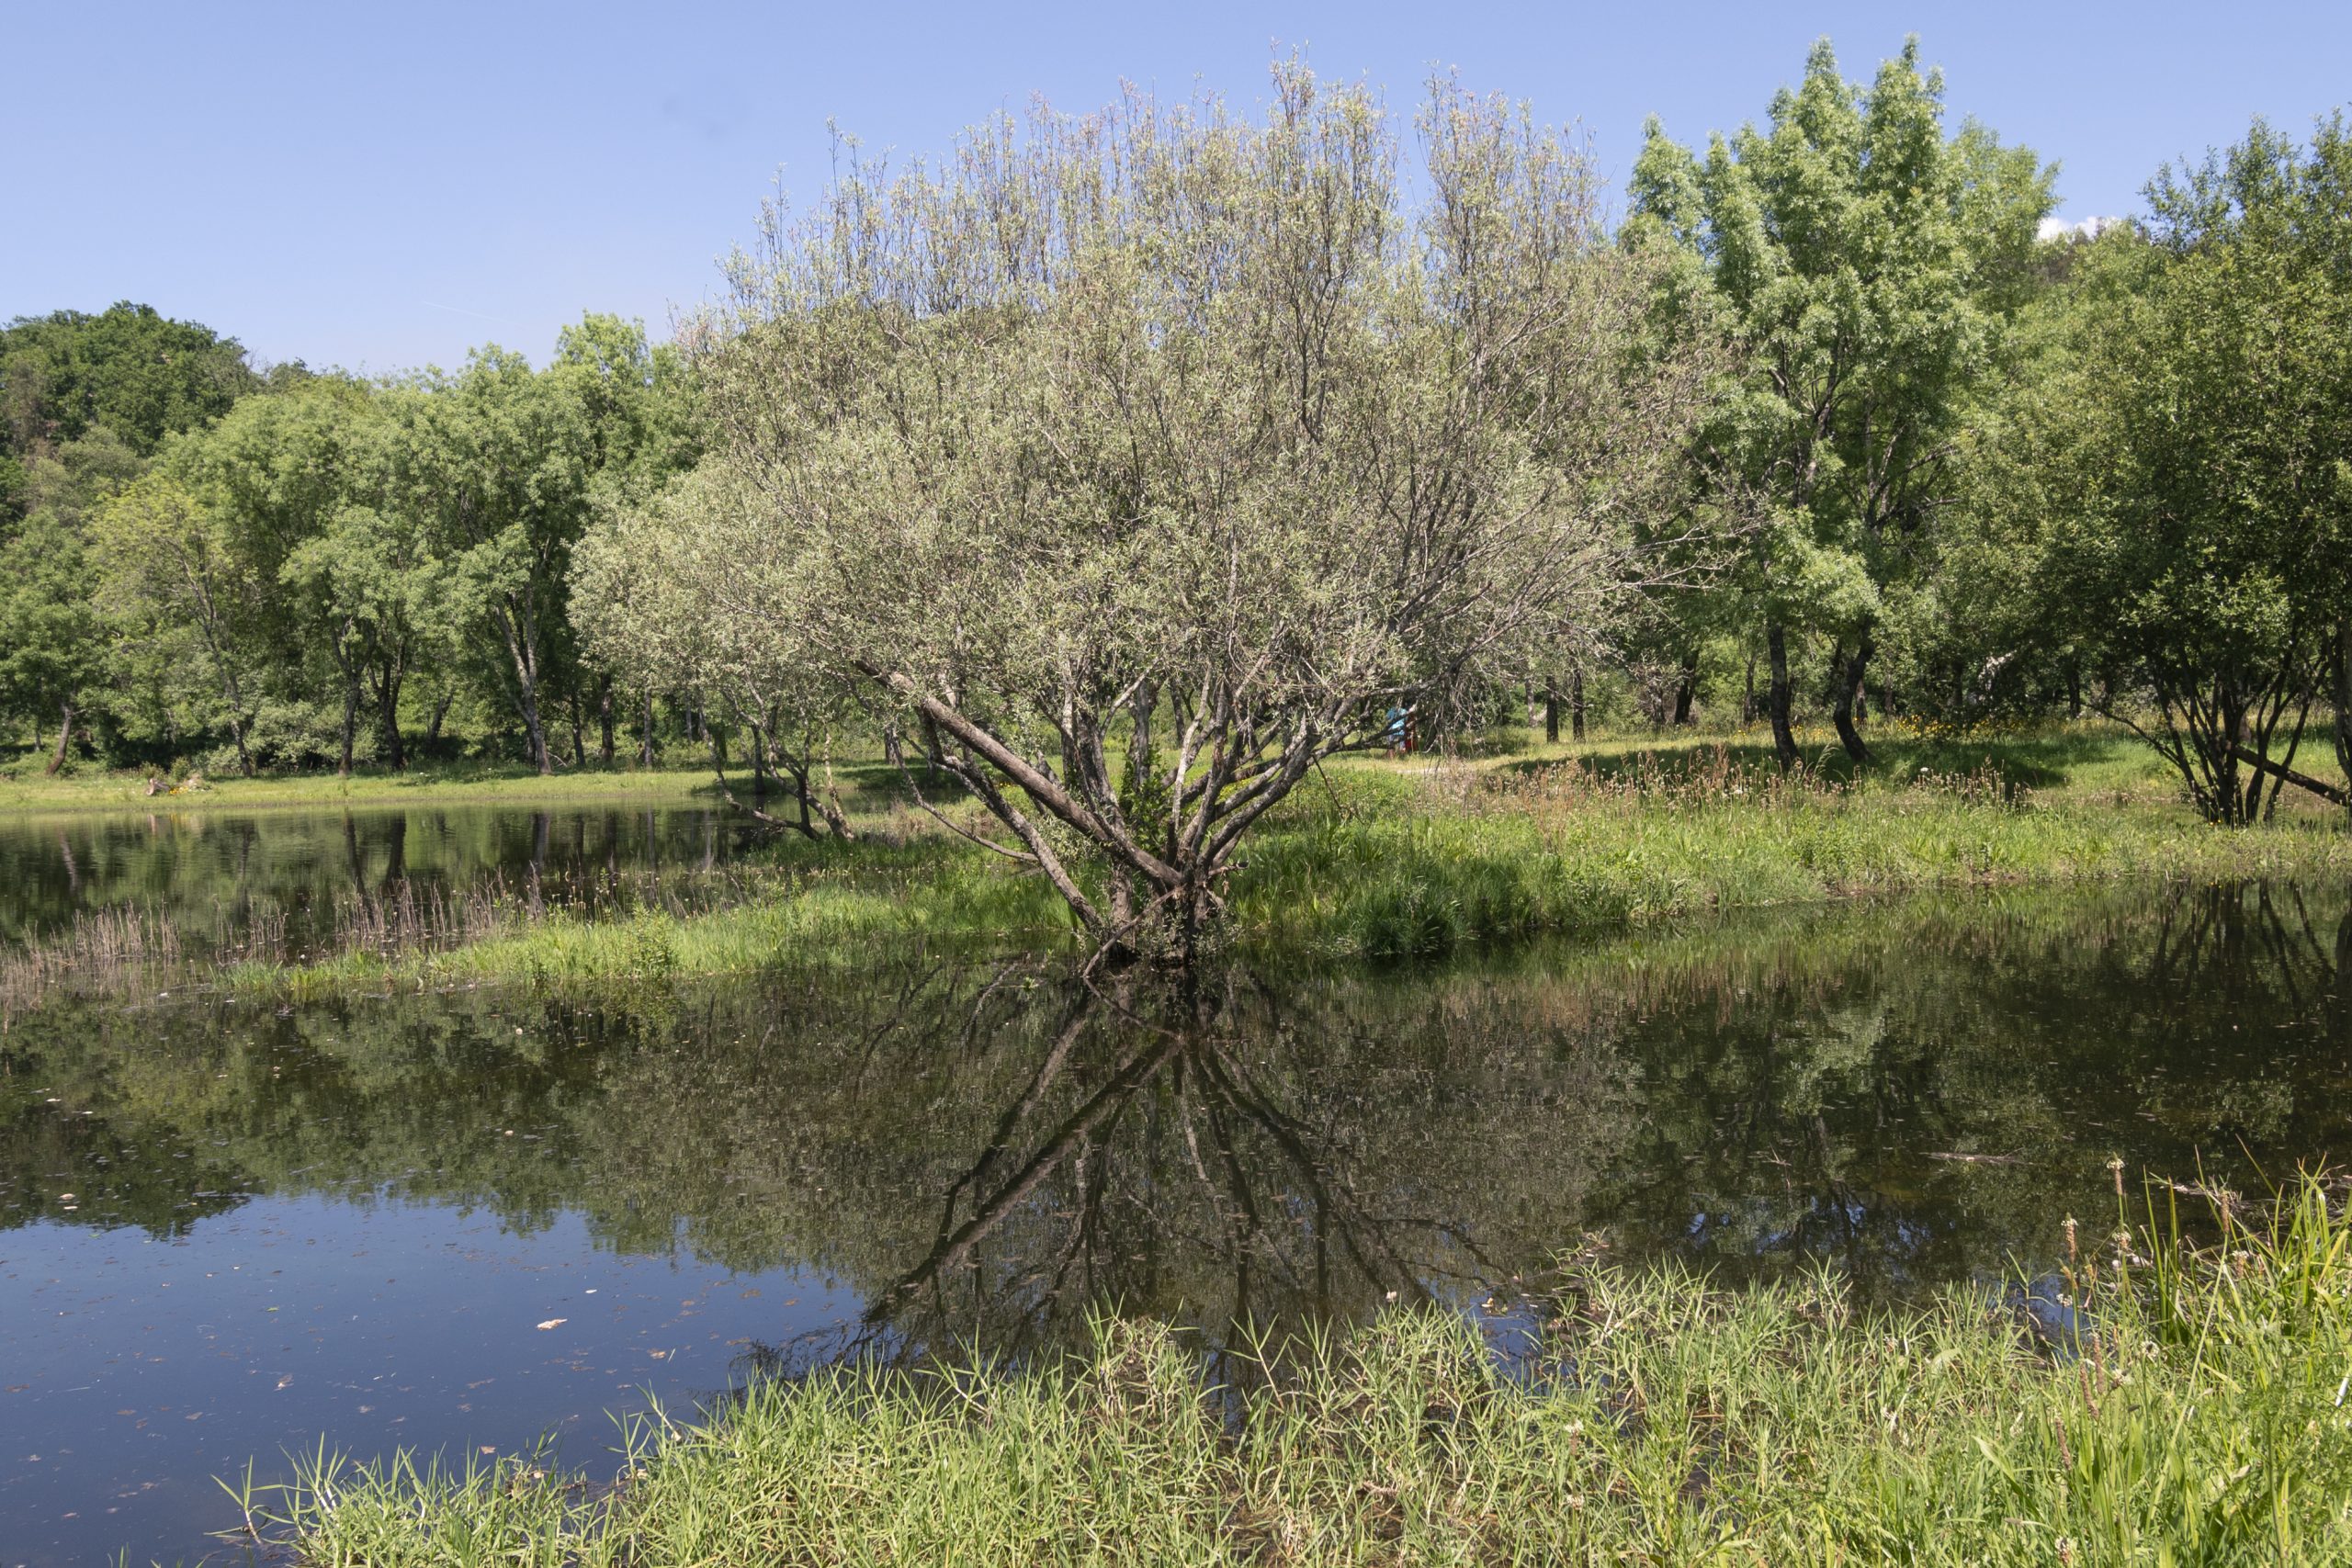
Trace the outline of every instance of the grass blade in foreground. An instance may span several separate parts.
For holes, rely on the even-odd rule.
[[[289,1523],[305,1561],[320,1564],[924,1562],[1518,1562],[2292,1563],[2344,1561],[2352,1538],[2352,1227],[2317,1179],[2306,1179],[2261,1230],[2224,1218],[2224,1244],[2208,1251],[2120,1233],[2071,1280],[2086,1327],[2055,1355],[2009,1310],[1984,1295],[1952,1294],[1911,1314],[1857,1314],[1829,1280],[1724,1293],[1679,1273],[1600,1272],[1574,1280],[1560,1378],[1532,1391],[1498,1379],[1465,1325],[1407,1314],[1319,1345],[1240,1394],[1241,1420],[1228,1424],[1193,1357],[1162,1328],[1110,1324],[1084,1366],[1025,1378],[922,1379],[849,1369],[756,1389],[719,1421],[641,1444],[622,1485],[598,1493],[520,1461],[451,1475],[401,1458],[381,1467],[313,1467],[291,1495]]]

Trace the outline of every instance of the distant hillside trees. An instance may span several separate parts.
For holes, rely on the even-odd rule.
[[[0,352],[6,412],[6,515],[0,515],[0,710],[57,728],[53,770],[80,744],[119,761],[223,749],[237,768],[325,760],[346,773],[363,753],[399,768],[416,744],[435,745],[453,704],[494,733],[509,714],[525,757],[551,769],[551,709],[570,715],[572,762],[584,756],[583,705],[601,707],[605,757],[611,757],[610,675],[581,666],[569,604],[570,551],[593,513],[647,496],[697,450],[692,403],[677,356],[631,322],[592,315],[566,330],[548,367],[491,347],[459,369],[377,382],[303,371],[256,376],[232,339],[123,305],[96,318],[66,312],[10,326]]]
[[[20,463],[104,429],[142,457],[153,457],[167,435],[202,427],[221,416],[237,400],[263,385],[239,344],[196,323],[168,320],[148,306],[122,302],[95,315],[69,310],[18,320],[0,330],[0,447]]]

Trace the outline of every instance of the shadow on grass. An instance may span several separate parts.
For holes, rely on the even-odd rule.
[[[920,805],[901,769],[884,759],[834,763],[831,784],[842,809],[854,817],[887,815],[895,809],[920,810]],[[914,784],[932,806],[963,803],[969,792],[951,775],[916,765]],[[741,799],[791,800],[789,781],[779,778],[771,782],[763,797],[755,789],[748,762],[731,759],[726,773],[729,787]],[[694,796],[719,804],[723,799],[706,765],[704,781],[687,792]],[[822,787],[812,778],[812,790]]]
[[[1887,735],[1867,738],[1873,755],[1868,763],[1856,764],[1833,739],[1804,748],[1800,765],[1823,782],[1842,784],[1871,778],[1900,780],[1926,772],[1939,774],[1993,773],[2005,786],[2041,790],[2065,787],[2087,770],[2111,768],[2146,754],[2139,742],[2127,735],[2063,730],[2040,735],[1930,739]],[[1565,755],[1515,757],[1494,765],[1498,776],[1535,776],[1566,765],[1582,765],[1603,784],[1632,784],[1650,779],[1678,784],[1703,773],[1762,773],[1778,772],[1776,754],[1768,736],[1660,736],[1651,740],[1625,738],[1592,743],[1592,749]]]

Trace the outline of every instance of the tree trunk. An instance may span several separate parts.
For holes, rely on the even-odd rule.
[[[753,776],[753,793],[755,798],[763,798],[770,792],[771,779],[767,761],[768,738],[764,727],[759,722],[747,720],[750,756]],[[804,784],[800,791],[805,831],[807,814],[806,788]]]
[[[338,770],[339,776],[348,777],[353,771],[356,718],[359,704],[360,679],[356,668],[346,668],[344,687],[344,709],[341,731],[341,745]]]
[[[654,740],[654,727],[655,719],[653,696],[650,689],[644,694],[640,722],[639,762],[642,767],[651,769],[655,760]]]
[[[395,772],[405,770],[406,753],[399,722],[399,705],[402,676],[395,662],[388,660],[376,680],[379,728],[379,761]]]
[[[1788,668],[1785,632],[1777,621],[1767,624],[1767,649],[1770,685],[1767,699],[1778,764],[1784,773],[1795,768],[1801,756],[1792,733],[1792,689]]]
[[[2254,769],[2257,775],[2293,784],[2334,804],[2352,807],[2352,789],[2341,789],[2324,781],[2300,773],[2291,766],[2291,756],[2285,761],[2272,759],[2242,745],[2236,749],[2236,760]],[[2275,811],[2276,793],[2274,787],[2270,805]]]
[[[600,761],[607,770],[614,764],[616,749],[616,731],[612,696],[613,681],[609,673],[600,676],[598,683],[598,713],[600,728]]]
[[[537,660],[537,649],[524,613],[511,605],[498,612],[496,618],[514,669],[515,683],[512,694],[525,727],[528,756],[542,776],[554,773],[539,702],[540,671]]]
[[[46,770],[47,774],[54,775],[60,772],[66,761],[75,713],[74,705],[70,698],[61,703],[61,728],[58,742]]]
[[[2352,616],[2346,616],[2337,626],[2331,660],[2333,721],[2332,731],[2336,761],[2347,779],[2347,793],[2352,795]]]
[[[535,682],[526,677],[518,687],[516,697],[517,712],[525,726],[527,758],[542,775],[550,775],[553,771],[537,699]]]
[[[243,724],[238,716],[232,714],[230,720],[241,776],[251,778],[254,774],[254,769],[248,750]]]
[[[1859,765],[1871,761],[1871,755],[1856,724],[1857,705],[1862,694],[1870,660],[1874,652],[1874,642],[1867,630],[1860,636],[1853,656],[1844,660],[1838,682],[1834,716],[1838,736],[1849,758]]]
[[[428,750],[438,745],[441,728],[453,698],[453,693],[444,691],[435,700],[420,744]]]
[[[1679,680],[1674,697],[1672,723],[1677,728],[1689,727],[1692,722],[1692,712],[1695,697],[1695,685],[1698,670],[1698,660],[1695,653],[1686,653],[1681,661]]]
[[[536,694],[529,686],[523,689],[518,706],[526,728],[526,753],[541,776],[551,775],[554,771]]]
[[[207,643],[213,650],[215,663],[220,671],[227,717],[238,760],[241,776],[252,777],[254,770],[247,745],[240,687],[232,666],[219,652],[217,643],[207,630]]]
[[[1584,672],[1580,668],[1572,673],[1570,684],[1571,739],[1580,742],[1586,739],[1587,728],[1587,711]]]
[[[1756,657],[1751,649],[1747,659],[1742,710],[1742,724],[1752,723],[1757,715],[1756,692]]]
[[[580,694],[574,682],[571,682],[574,687],[568,694],[571,734],[573,741],[572,766],[582,766],[585,761],[584,722]]]
[[[1548,680],[1544,694],[1544,718],[1546,744],[1557,744],[1560,736],[1561,700],[1556,682]]]

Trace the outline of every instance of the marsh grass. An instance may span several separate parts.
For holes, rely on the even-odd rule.
[[[232,991],[300,998],[357,990],[523,980],[542,984],[744,974],[782,964],[856,966],[871,959],[874,941],[1048,947],[1070,939],[1068,911],[1042,879],[1011,877],[950,841],[918,837],[900,843],[801,848],[780,865],[731,868],[696,879],[624,877],[601,885],[591,896],[543,903],[508,887],[429,901],[413,914],[398,904],[356,911],[336,928],[331,954],[298,962],[252,954],[226,966],[218,976]]]
[[[707,764],[652,769],[593,767],[544,775],[519,765],[483,763],[422,764],[398,773],[364,768],[346,778],[328,773],[209,777],[165,789],[174,781],[158,776],[159,794],[147,793],[152,772],[82,770],[52,777],[20,761],[13,770],[0,765],[0,814],[62,815],[93,812],[210,813],[285,807],[331,808],[363,805],[493,803],[506,799],[525,804],[615,799],[689,803],[703,795],[717,803]]]
[[[0,1017],[34,1006],[50,997],[74,988],[116,989],[144,984],[155,975],[175,972],[182,959],[182,946],[176,928],[160,914],[134,905],[76,912],[70,927],[37,942],[0,946]]]
[[[1091,1356],[1018,1377],[981,1369],[945,1376],[848,1367],[754,1386],[695,1426],[656,1414],[628,1426],[620,1480],[597,1486],[538,1456],[454,1470],[406,1456],[358,1466],[322,1452],[302,1465],[270,1526],[311,1565],[1037,1563],[2318,1563],[2344,1562],[2352,1529],[2352,1230],[2327,1184],[2309,1177],[2258,1220],[2224,1209],[2215,1244],[2190,1247],[2168,1213],[2077,1250],[2053,1320],[2022,1313],[2014,1295],[1957,1292],[1914,1309],[1859,1312],[1826,1277],[1730,1292],[1688,1275],[1567,1264],[1542,1377],[1505,1376],[1473,1326],[1448,1316],[1400,1313],[1352,1332],[1312,1337],[1287,1357],[1241,1357],[1231,1387],[1210,1387],[1196,1352],[1164,1326],[1104,1321]]]
[[[150,770],[75,769],[53,777],[42,772],[41,758],[20,755],[14,763],[0,761],[0,815],[194,814],[291,807],[316,809],[367,806],[450,806],[508,803],[526,807],[605,802],[721,806],[707,758],[688,753],[644,769],[632,762],[567,767],[545,776],[521,763],[492,761],[421,762],[398,772],[364,765],[346,777],[325,772],[266,773],[250,779],[231,774],[176,781]],[[844,810],[859,823],[880,819],[910,804],[895,767],[876,757],[848,761],[835,770],[834,785]],[[744,800],[752,798],[749,771],[739,759],[727,773],[730,787]],[[945,779],[924,784],[934,796],[951,798],[960,793]]]
[[[1493,767],[1436,761],[1415,769],[1337,772],[1252,849],[1233,897],[1240,931],[1253,942],[1381,956],[1442,953],[1464,946],[1748,908],[1965,886],[2142,876],[2191,881],[2335,874],[2352,866],[2352,840],[2337,817],[2295,811],[2256,829],[2210,828],[2164,794],[2131,783],[2134,760],[2096,756],[2102,782],[2041,788],[2025,781],[2051,774],[2087,742],[2064,737],[1994,756],[1957,747],[1915,748],[1883,771],[1855,777],[1812,770],[1782,776],[1764,754],[1724,745],[1508,761]]]
[[[2003,737],[1934,737],[1882,745],[1883,765],[1856,774],[1833,752],[1782,776],[1766,747],[1737,736],[1671,744],[1588,744],[1467,760],[1363,761],[1318,771],[1258,833],[1228,890],[1234,946],[1291,959],[1420,956],[1755,908],[1959,887],[2130,878],[2188,882],[2339,875],[2352,870],[2352,840],[2339,814],[2286,807],[2276,822],[2238,830],[2211,828],[2188,812],[2146,748],[2107,730],[2081,726]],[[496,882],[441,894],[404,886],[345,899],[299,952],[261,915],[233,950],[188,959],[239,990],[302,997],[390,987],[736,974],[783,965],[859,963],[877,942],[1049,950],[1073,941],[1069,919],[1046,885],[888,802],[854,844],[781,840],[749,863],[698,874],[622,874],[554,898],[534,886]],[[130,971],[83,961],[70,941],[16,964],[20,974],[65,984],[78,963],[94,981]]]

